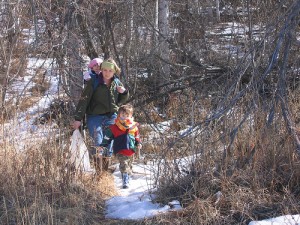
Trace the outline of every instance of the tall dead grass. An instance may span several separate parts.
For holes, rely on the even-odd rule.
[[[38,140],[33,144],[28,144],[29,147],[20,152],[15,145],[7,143],[2,145],[0,149],[0,191],[1,195],[0,204],[0,224],[80,224],[99,224],[104,218],[104,203],[105,199],[116,194],[114,187],[114,182],[111,174],[104,173],[99,177],[83,174],[73,169],[66,156],[68,151],[69,141],[69,136],[62,133],[60,136],[54,135],[50,135],[44,140]],[[61,132],[53,132],[57,134]]]

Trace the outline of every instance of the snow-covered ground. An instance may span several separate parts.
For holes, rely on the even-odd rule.
[[[133,168],[133,173],[130,177],[129,188],[127,189],[122,189],[122,183],[120,171],[118,169],[113,173],[116,187],[119,188],[119,195],[113,197],[106,202],[106,218],[125,219],[142,219],[147,217],[151,217],[161,213],[167,212],[171,210],[177,210],[181,208],[179,201],[175,201],[171,202],[167,205],[163,206],[157,203],[153,202],[155,199],[155,195],[151,194],[148,190],[151,190],[152,186],[152,173],[153,169],[151,166],[137,163],[134,163]]]
[[[16,104],[16,99],[19,99],[19,95],[30,96],[32,93],[28,91],[34,84],[33,78],[34,78],[37,69],[41,68],[45,68],[45,78],[50,84],[49,89],[45,92],[44,96],[41,96],[38,100],[32,107],[28,108],[25,112],[21,110],[16,111],[16,117],[8,123],[4,124],[3,134],[2,132],[0,141],[8,142],[15,145],[16,150],[21,151],[28,147],[28,144],[32,144],[44,137],[48,135],[50,131],[50,126],[44,126],[34,125],[34,120],[43,110],[48,108],[53,100],[58,97],[58,78],[57,74],[53,72],[54,70],[52,66],[53,61],[34,58],[30,58],[28,61],[28,67],[26,72],[26,76],[15,79],[11,86],[12,90],[8,91],[5,101],[12,102]],[[28,139],[33,140],[28,142]]]
[[[300,215],[286,215],[282,216],[274,218],[270,218],[265,220],[257,221],[253,221],[248,224],[251,225],[299,225],[300,223]]]

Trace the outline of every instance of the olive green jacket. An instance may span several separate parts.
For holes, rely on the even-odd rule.
[[[97,87],[93,87],[94,83],[94,79],[90,79],[87,83],[81,95],[81,97],[78,103],[74,117],[76,121],[81,121],[85,114],[95,115],[104,114],[114,113],[118,111],[118,106],[125,103],[129,97],[129,93],[127,89],[123,94],[117,92],[117,86],[124,86],[118,78],[113,78],[112,82],[110,87],[102,83],[98,84]]]

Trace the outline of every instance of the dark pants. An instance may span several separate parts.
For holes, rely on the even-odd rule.
[[[87,125],[89,132],[90,136],[92,137],[94,142],[94,146],[100,146],[101,142],[102,144],[103,136],[103,130],[107,128],[109,126],[115,123],[115,119],[117,118],[117,114],[115,113],[110,116],[104,115],[87,115]],[[109,152],[103,154],[107,155],[111,156],[113,151],[112,150],[112,143],[108,146]]]

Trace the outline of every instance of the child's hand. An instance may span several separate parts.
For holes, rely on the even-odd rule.
[[[137,148],[139,151],[142,147],[142,144],[138,143],[140,144],[137,144]]]
[[[83,79],[87,81],[91,79],[91,77],[88,71],[83,74]]]
[[[117,86],[117,89],[118,93],[123,93],[127,90],[122,86]]]

